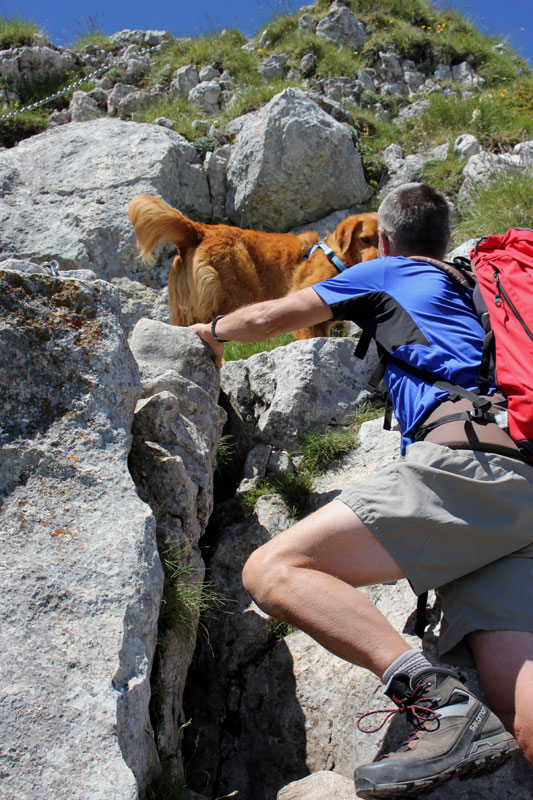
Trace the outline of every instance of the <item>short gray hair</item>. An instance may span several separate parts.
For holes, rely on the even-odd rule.
[[[423,183],[407,183],[390,192],[378,208],[378,224],[393,248],[402,255],[425,255],[437,258],[444,258],[450,233],[449,206],[443,194],[435,189]]]

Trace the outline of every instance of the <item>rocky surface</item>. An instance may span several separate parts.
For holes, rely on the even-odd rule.
[[[300,90],[286,89],[260,110],[232,123],[238,132],[229,160],[227,171],[228,193],[226,202],[229,218],[244,227],[261,227],[270,230],[279,230],[317,219],[338,208],[344,208],[367,200],[374,193],[364,178],[361,160],[349,132],[321,109]],[[340,183],[335,165],[343,163],[343,179]],[[316,184],[320,184],[320,192],[315,191]]]
[[[9,798],[134,798],[158,763],[149,717],[150,677],[162,586],[162,572],[155,540],[155,523],[150,509],[138,498],[127,465],[134,405],[140,388],[138,371],[121,328],[117,292],[103,282],[88,284],[42,276],[3,271],[0,323],[3,356],[1,369],[1,484],[0,573],[2,667],[0,728],[2,789]]]
[[[143,191],[161,196],[191,215],[209,218],[211,206],[207,181],[195,148],[180,135],[159,126],[139,124],[112,119],[103,119],[57,127],[22,142],[15,148],[0,153],[0,182],[3,188],[0,203],[2,226],[0,252],[3,258],[14,254],[40,262],[56,258],[62,268],[90,268],[103,279],[127,276],[160,286],[161,278],[141,263],[136,255],[135,236],[127,217],[127,207],[132,195]]]
[[[435,58],[403,59],[395,48],[374,47],[365,67],[350,77],[320,75],[312,51],[291,68],[288,51],[259,56],[259,73],[270,80],[297,79],[301,86],[281,91],[260,109],[223,124],[221,115],[238,106],[240,87],[234,75],[214,63],[184,65],[150,83],[147,76],[162,48],[176,40],[166,31],[121,31],[111,36],[111,49],[89,44],[79,52],[55,46],[43,35],[30,45],[0,52],[1,102],[9,114],[34,85],[64,81],[70,72],[91,71],[90,87],[79,88],[49,116],[48,130],[0,152],[0,334],[4,355],[0,367],[0,641],[0,797],[10,800],[136,800],[182,793],[185,800],[207,800],[236,792],[247,800],[353,800],[352,770],[403,737],[398,721],[371,737],[356,730],[359,715],[385,705],[379,681],[332,656],[303,634],[289,630],[258,610],[242,588],[241,568],[250,552],[292,523],[280,494],[263,494],[245,519],[240,501],[258,481],[298,473],[300,437],[311,428],[345,428],[357,407],[370,398],[366,383],[377,361],[374,349],[361,364],[354,360],[354,338],[303,341],[215,370],[208,351],[194,332],[169,326],[165,284],[173,249],[167,245],[153,266],[141,264],[125,209],[138,191],[156,194],[194,219],[278,230],[315,228],[322,235],[371,199],[422,175],[427,162],[457,157],[464,167],[459,203],[498,170],[531,170],[533,144],[525,140],[508,153],[486,151],[468,131],[453,141],[407,154],[395,143],[381,154],[385,170],[379,185],[366,177],[360,127],[349,109],[358,104],[403,127],[426,113],[430,94],[478,92],[484,81],[468,61],[447,64]],[[398,432],[383,432],[379,418],[361,427],[357,447],[313,481],[308,506],[317,508],[398,455]],[[533,771],[519,757],[497,773],[464,784],[454,781],[432,792],[434,800],[480,800],[488,795],[528,800],[533,792]],[[340,48],[362,48],[372,34],[342,2],[334,2],[318,20],[305,6],[299,13],[299,31]],[[412,634],[415,599],[405,581],[364,590],[416,648],[421,644]],[[151,102],[177,98],[201,109],[191,128],[202,138],[194,145],[172,129],[176,123],[162,115],[153,125],[138,121]],[[232,498],[217,468],[217,448],[222,433],[232,454]],[[423,650],[435,661],[439,614],[432,595]],[[243,48],[256,51],[268,46],[269,28]],[[480,691],[475,670],[464,671],[470,687]],[[472,240],[451,254],[468,253]]]

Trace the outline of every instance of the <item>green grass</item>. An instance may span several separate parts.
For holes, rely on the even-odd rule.
[[[189,39],[178,39],[168,44],[156,59],[151,71],[152,79],[168,85],[174,77],[178,68],[190,64],[195,64],[199,67],[208,64],[215,67],[221,71],[227,70],[233,78],[239,82],[251,83],[255,80],[259,83],[260,77],[257,70],[258,60],[256,55],[242,50],[242,46],[246,41],[246,37],[237,30],[229,30],[220,33]]]
[[[193,130],[193,121],[199,118],[205,118],[205,114],[196,103],[189,102],[186,98],[176,98],[167,100],[157,100],[141,112],[140,121],[142,122],[153,123],[159,117],[165,117],[173,121],[175,125],[175,130],[191,141],[200,135]]]
[[[298,629],[289,623],[281,621],[277,621],[273,627],[272,632],[273,638],[280,641],[293,633]]]
[[[20,141],[37,134],[46,129],[48,122],[48,113],[42,110],[24,112],[10,119],[0,121],[0,146],[7,147],[12,147]]]
[[[353,449],[355,445],[354,435],[352,429],[334,428],[322,430],[314,429],[308,432],[302,441],[301,448],[303,459],[300,470],[314,477],[327,469],[337,458]]]
[[[250,516],[254,511],[255,505],[258,499],[264,495],[276,495],[276,489],[270,481],[263,479],[256,483],[253,487],[237,496],[236,501],[236,514],[239,519],[243,520]]]
[[[280,346],[284,346],[294,341],[292,334],[283,334],[272,339],[267,340],[263,342],[245,343],[235,342],[231,341],[226,344],[224,350],[224,360],[227,361],[246,359],[261,352],[268,352]]]
[[[399,125],[380,121],[368,110],[359,112],[352,108],[360,135],[360,148],[365,164],[372,165],[372,159],[376,160],[379,174],[380,153],[391,143],[400,143],[406,155],[448,141],[452,147],[457,136],[467,131],[476,137],[484,149],[495,152],[508,149],[520,142],[533,137],[533,115],[530,107],[533,103],[533,92],[528,81],[524,81],[517,90],[507,89],[505,82],[501,82],[497,90],[489,92],[472,92],[447,96],[438,92],[430,96],[430,104],[422,116],[415,120],[409,120]],[[447,168],[451,175],[457,165],[451,162]]]
[[[114,52],[118,50],[118,46],[112,42],[109,36],[101,32],[87,32],[87,33],[80,35],[72,45],[73,49],[80,50],[89,45],[95,45],[102,49]]]
[[[158,628],[160,637],[170,628],[179,628],[194,633],[200,617],[208,615],[225,604],[226,598],[214,590],[210,582],[205,582],[198,566],[193,563],[191,557],[191,546],[184,544],[180,546],[168,539],[160,547],[160,555],[165,579]]]
[[[177,779],[173,774],[171,764],[167,762],[162,765],[160,773],[152,779],[142,794],[142,800],[181,800],[184,796],[185,786],[182,780]]]
[[[363,403],[354,414],[349,426],[336,428],[312,429],[302,437],[298,452],[302,457],[298,469],[294,472],[263,479],[250,489],[237,497],[237,510],[240,518],[244,519],[252,514],[259,497],[267,495],[278,495],[283,501],[291,517],[296,520],[301,519],[309,513],[309,498],[314,478],[325,471],[338,459],[357,447],[357,433],[363,422],[374,418],[383,414],[383,408],[374,406],[370,403]]]
[[[35,36],[43,33],[42,29],[37,23],[30,19],[26,19],[21,16],[8,16],[3,13],[0,17],[0,49],[7,49],[25,46],[31,46]]]
[[[448,158],[443,161],[428,161],[424,166],[422,177],[423,181],[449,196],[455,196],[460,188],[463,179],[462,174],[465,162],[454,155],[452,147],[450,147]]]
[[[487,183],[478,187],[462,210],[462,218],[454,228],[452,234],[452,243],[457,245],[471,238],[484,236],[490,234],[503,234],[511,227],[531,227],[533,223],[533,174],[530,170],[524,171],[516,169],[502,169]]]
[[[105,32],[105,28],[103,18],[103,12],[101,19],[98,14],[94,15],[89,15],[86,20],[77,21],[76,28],[73,33],[74,39],[70,47],[76,50],[81,50],[87,45],[91,44],[110,51],[115,51],[119,49],[117,45],[113,44],[110,38]]]
[[[221,472],[228,468],[231,463],[236,444],[231,433],[220,437],[217,450],[216,464],[215,468],[217,472]]]

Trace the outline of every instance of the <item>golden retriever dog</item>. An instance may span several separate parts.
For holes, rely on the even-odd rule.
[[[216,316],[255,302],[278,298],[335,275],[338,270],[319,246],[308,258],[309,250],[320,241],[315,230],[299,234],[262,232],[225,225],[194,222],[158,198],[147,194],[139,194],[130,201],[128,214],[136,233],[141,256],[144,261],[154,261],[152,253],[168,242],[174,243],[179,251],[172,263],[168,279],[170,323],[174,325],[187,326],[196,322],[209,322]],[[378,257],[377,213],[364,213],[349,216],[338,225],[334,232],[326,235],[324,242],[346,266]],[[327,334],[332,323],[327,323],[293,333],[298,338],[309,338]]]

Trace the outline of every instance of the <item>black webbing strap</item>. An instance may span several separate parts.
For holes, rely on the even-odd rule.
[[[482,354],[481,358],[479,374],[476,382],[478,389],[481,394],[486,394],[492,386],[493,381],[493,377],[491,374],[491,367],[493,362],[494,344],[494,334],[491,328],[484,336]]]
[[[417,604],[415,626],[415,633],[420,639],[424,639],[424,634],[427,622],[426,615],[426,611],[428,596],[428,592],[426,591],[417,596]]]
[[[372,336],[366,332],[362,330],[354,353],[355,357],[359,359],[364,359],[367,353],[369,347],[372,340]]]
[[[451,422],[462,421],[471,422],[473,417],[479,422],[484,423],[496,423],[496,417],[494,414],[485,412],[481,418],[477,417],[470,411],[463,411],[441,416],[434,422],[427,425],[422,425],[416,430],[415,441],[420,441],[425,439],[430,432],[443,425]]]

